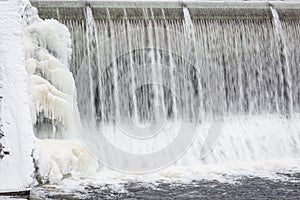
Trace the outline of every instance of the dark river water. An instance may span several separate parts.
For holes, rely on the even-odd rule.
[[[39,186],[34,188],[31,193],[30,199],[113,199],[300,199],[300,174],[287,173],[279,175],[283,178],[277,179],[272,179],[256,177],[241,177],[230,183],[222,183],[218,181],[199,180],[188,183],[178,182],[161,182],[149,183],[130,181],[121,184],[117,190],[114,184],[104,184],[100,186],[86,185],[77,190],[67,190],[47,185]]]

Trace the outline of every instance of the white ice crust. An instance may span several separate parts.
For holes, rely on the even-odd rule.
[[[32,7],[28,0],[23,0],[21,11],[23,18],[25,53],[25,66],[28,76],[28,83],[30,106],[31,116],[33,124],[37,122],[37,117],[41,112],[47,118],[51,120],[58,120],[64,126],[63,135],[63,139],[40,139],[36,138],[36,147],[34,154],[37,170],[37,180],[43,183],[59,183],[64,177],[77,174],[84,174],[96,172],[97,167],[97,163],[83,147],[78,139],[78,125],[79,117],[77,117],[76,89],[73,76],[68,67],[72,51],[70,33],[67,27],[56,20],[42,20],[38,15],[36,8]]]
[[[76,138],[76,127],[74,112],[77,108],[76,99],[76,91],[74,79],[72,73],[69,71],[68,64],[71,54],[71,44],[70,33],[66,26],[53,19],[49,20],[43,20],[38,17],[36,9],[32,7],[28,1],[24,1],[22,7],[25,38],[25,60],[26,68],[29,78],[28,84],[29,88],[30,104],[31,115],[34,123],[36,122],[36,117],[42,112],[47,119],[58,120],[63,124],[66,131],[63,136],[66,138]]]
[[[30,114],[28,94],[26,82],[27,78],[27,74],[24,65],[24,45],[22,27],[22,20],[19,11],[20,3],[16,0],[12,0],[8,1],[0,1],[0,66],[1,86],[0,90],[2,98],[0,105],[1,109],[0,113],[2,126],[1,129],[4,133],[4,137],[0,138],[0,142],[5,147],[5,151],[9,151],[9,155],[4,156],[2,160],[0,158],[0,192],[18,191],[22,191],[27,189],[33,181],[34,165],[32,156],[32,152],[34,145],[34,136]]]
[[[56,184],[60,183],[63,178],[68,176],[72,176],[76,177],[81,176],[87,176],[95,174],[98,165],[96,161],[91,156],[81,144],[79,140],[60,140],[47,139],[43,140],[38,140],[37,145],[37,155],[34,155],[38,158],[37,160],[37,164],[39,168],[38,175],[37,175],[40,182],[45,183]]]

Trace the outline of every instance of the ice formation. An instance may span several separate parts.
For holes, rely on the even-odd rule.
[[[48,182],[51,184],[55,183],[59,183],[64,177],[69,176],[80,176],[84,175],[86,176],[93,175],[97,168],[97,163],[86,150],[79,141],[75,140],[57,140],[48,139],[44,140],[37,140],[37,149],[38,155],[34,155],[38,158],[37,164],[39,168],[37,176],[38,181],[43,183]]]
[[[54,87],[50,82],[39,76],[35,75],[30,75],[28,82],[30,94],[30,100],[31,104],[32,116],[33,121],[37,121],[36,117],[37,113],[43,112],[45,116],[51,119],[56,119],[63,123],[68,130],[68,134],[63,136],[66,138],[71,137],[73,138],[76,137],[75,132],[75,128],[74,119],[72,114],[73,110],[73,105],[69,102],[73,102],[73,97],[70,95],[64,93]]]
[[[72,49],[71,44],[70,33],[67,27],[56,20],[44,20],[40,19],[37,13],[37,9],[31,6],[29,1],[24,0],[20,12],[23,18],[25,55],[25,66],[28,76],[28,83],[30,106],[31,116],[33,124],[42,123],[43,127],[43,120],[39,122],[41,117],[51,122],[53,127],[54,122],[58,121],[63,127],[62,139],[55,139],[56,129],[53,128],[54,136],[51,129],[46,137],[36,139],[36,147],[34,154],[37,170],[37,180],[42,183],[58,183],[66,176],[78,173],[83,174],[94,172],[97,167],[97,163],[89,154],[77,139],[79,119],[77,112],[76,89],[73,76],[68,67]],[[36,133],[37,138],[40,133]]]
[[[38,116],[42,113],[44,118],[52,120],[57,120],[63,124],[65,130],[64,133],[64,138],[75,138],[76,136],[75,110],[77,109],[76,100],[76,89],[72,73],[69,70],[67,65],[71,54],[71,45],[70,34],[67,27],[55,20],[43,20],[38,17],[36,9],[32,7],[28,1],[24,1],[21,12],[24,20],[25,44],[25,62],[26,68],[29,78],[28,84],[29,88],[30,104],[31,115],[34,123],[36,123]]]

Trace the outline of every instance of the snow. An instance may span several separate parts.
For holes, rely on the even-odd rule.
[[[19,5],[17,1],[0,1],[0,64],[1,86],[2,84],[1,94],[3,97],[1,104],[1,121],[3,125],[2,129],[4,132],[5,137],[1,138],[1,142],[10,153],[11,154],[5,156],[0,162],[0,192],[24,190],[29,187],[33,180],[34,165],[32,156],[31,156],[34,145],[34,137],[29,108],[29,104],[26,81],[27,75],[24,65],[24,53],[22,25],[22,21],[18,12],[19,10]]]

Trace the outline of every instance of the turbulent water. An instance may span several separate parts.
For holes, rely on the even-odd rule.
[[[243,177],[235,181],[235,183],[221,183],[217,181],[194,181],[187,183],[176,182],[170,183],[166,182],[150,183],[136,182],[130,181],[126,183],[116,185],[106,184],[95,186],[82,185],[82,189],[66,189],[62,190],[55,187],[36,188],[33,192],[32,197],[35,199],[86,199],[93,199],[97,198],[106,199],[182,199],[287,199],[297,199],[300,195],[298,188],[300,179],[299,174],[280,174],[285,178],[281,180],[272,180],[254,177]]]

